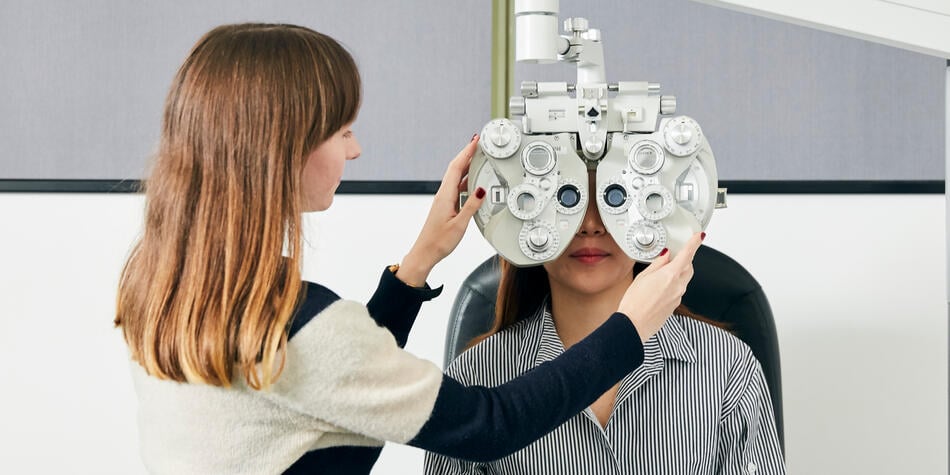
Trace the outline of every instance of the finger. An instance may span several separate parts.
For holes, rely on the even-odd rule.
[[[476,133],[472,139],[457,155],[450,163],[445,174],[440,187],[439,192],[443,192],[443,189],[449,190],[454,194],[457,190],[457,185],[468,170],[476,149],[479,138]]]
[[[697,232],[687,242],[683,249],[679,251],[679,252],[673,261],[676,266],[683,268],[691,264],[699,247],[700,247],[705,236],[705,232]]]
[[[461,220],[467,223],[477,211],[484,201],[486,194],[484,188],[479,187],[475,192],[470,195],[456,216],[452,220]]]
[[[669,262],[670,256],[669,250],[665,248],[661,252],[661,254],[654,258],[654,260],[639,274],[643,275],[648,274],[664,266]]]

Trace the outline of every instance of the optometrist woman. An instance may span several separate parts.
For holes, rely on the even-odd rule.
[[[328,209],[347,160],[356,159],[362,152],[351,128],[360,106],[360,78],[353,58],[334,39],[297,25],[243,24],[216,27],[198,41],[173,80],[165,105],[159,150],[147,184],[144,229],[120,277],[115,324],[121,328],[129,348],[139,405],[138,423],[143,461],[152,473],[369,473],[385,440],[407,444],[456,458],[477,461],[495,460],[530,444],[585,408],[643,361],[643,343],[659,330],[678,303],[692,274],[692,260],[699,238],[674,259],[666,253],[632,283],[619,309],[597,330],[556,359],[499,388],[467,387],[444,375],[436,365],[401,350],[422,303],[440,294],[425,283],[430,270],[456,247],[485,195],[482,189],[457,212],[457,198],[477,142],[477,136],[451,162],[418,239],[399,265],[384,269],[377,290],[367,305],[344,300],[322,285],[301,280],[301,213]]]

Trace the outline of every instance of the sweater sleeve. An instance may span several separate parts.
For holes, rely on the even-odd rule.
[[[369,313],[378,324],[388,329],[394,336],[399,347],[404,347],[408,339],[408,335],[417,316],[423,302],[430,300],[441,294],[443,287],[432,289],[427,284],[422,288],[411,287],[397,278],[394,273],[387,268],[383,270],[377,289],[367,304]]]
[[[376,324],[364,307],[354,302],[341,300],[333,304],[308,323],[288,345],[284,372],[270,393],[279,403],[346,430],[378,439],[404,443],[465,460],[495,460],[520,449],[552,430],[585,408],[611,386],[642,363],[643,348],[636,330],[627,317],[616,313],[604,325],[560,356],[497,388],[467,387],[442,373],[437,366],[401,350],[390,333]]]
[[[408,444],[436,453],[470,461],[485,462],[502,458],[523,448],[556,428],[588,406],[624,376],[638,367],[643,362],[643,346],[634,326],[624,314],[615,313],[598,329],[555,359],[544,363],[499,387],[465,386],[448,376],[444,377],[430,418]]]
[[[427,450],[424,462],[424,475],[475,475],[489,473],[489,464],[481,462],[473,462],[454,458],[433,452]],[[460,383],[467,386],[472,385],[473,379],[468,365],[462,363],[461,358],[457,358],[445,369],[445,375],[456,380]]]

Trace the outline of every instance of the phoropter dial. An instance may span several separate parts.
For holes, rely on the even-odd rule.
[[[639,221],[634,223],[628,228],[626,238],[627,248],[632,254],[633,258],[643,261],[648,261],[658,256],[667,243],[667,236],[666,231],[662,224],[648,221]]]
[[[632,147],[628,156],[628,162],[632,169],[643,175],[651,175],[660,170],[663,166],[665,159],[663,149],[654,141],[644,140]]]
[[[486,124],[481,133],[481,137],[479,144],[483,152],[490,157],[497,159],[505,159],[515,154],[521,146],[522,136],[520,129],[508,119],[495,119]]]
[[[666,149],[673,155],[681,157],[687,156],[696,152],[702,143],[702,132],[697,122],[691,118],[683,116],[672,119],[667,122],[663,131],[663,136]]]
[[[540,215],[546,204],[546,197],[547,193],[543,193],[539,187],[531,183],[523,183],[511,189],[507,198],[508,207],[513,216],[521,220],[530,220],[535,218]]]
[[[542,176],[546,175],[552,171],[557,163],[555,151],[552,146],[545,142],[538,141],[527,144],[522,153],[522,160],[525,171],[536,176]]]
[[[637,208],[641,216],[646,219],[652,221],[658,221],[667,217],[673,212],[675,202],[671,192],[665,186],[658,184],[651,184],[643,188],[638,195]]]
[[[540,221],[528,221],[523,224],[519,237],[519,241],[520,247],[524,255],[536,261],[545,261],[551,258],[559,248],[559,235],[550,224]]]

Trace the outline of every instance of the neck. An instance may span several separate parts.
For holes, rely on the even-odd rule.
[[[551,281],[551,311],[555,327],[565,349],[582,340],[604,323],[618,308],[620,302],[629,284],[614,286],[610,289],[593,294],[584,293],[563,287]]]

